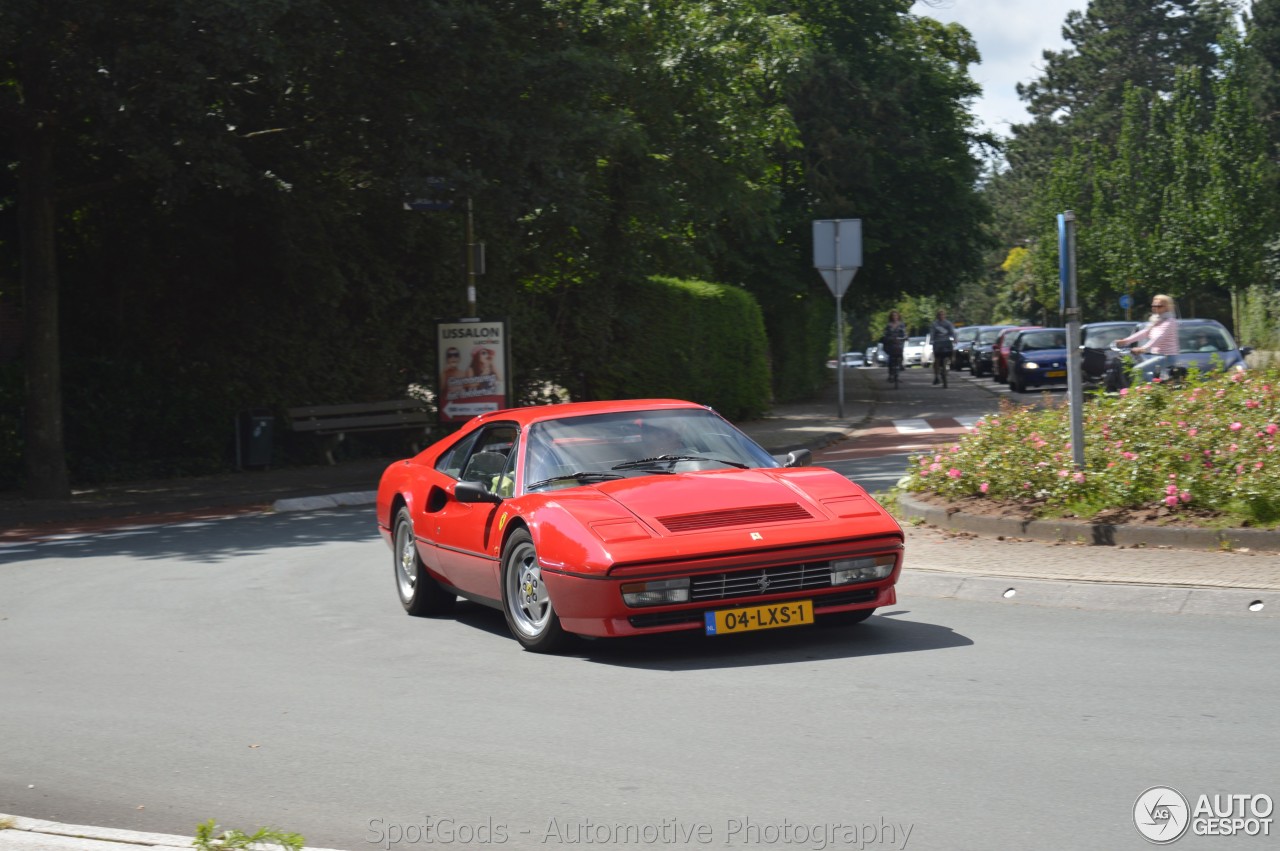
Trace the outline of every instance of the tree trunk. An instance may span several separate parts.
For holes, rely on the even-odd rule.
[[[71,494],[64,450],[59,328],[59,286],[56,255],[56,206],[54,190],[53,139],[47,127],[36,126],[19,133],[18,207],[19,211],[24,325],[25,397],[25,444],[26,492],[30,497],[48,499],[65,498]]]

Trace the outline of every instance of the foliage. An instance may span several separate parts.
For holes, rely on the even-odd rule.
[[[1046,514],[1066,509],[1091,513],[1106,508],[1164,507],[1172,516],[1216,514],[1246,525],[1274,525],[1280,516],[1280,371],[1256,370],[1225,375],[1192,373],[1181,385],[1139,384],[1115,396],[1091,396],[1084,410],[1084,468],[1075,470],[1070,442],[1070,420],[1067,408],[1017,407],[1007,404],[957,443],[933,453],[912,456],[903,486],[910,491],[929,491],[950,498],[974,497],[1030,504]]]
[[[595,398],[641,398],[651,396],[673,396],[707,404],[729,419],[747,419],[762,414],[768,407],[769,376],[766,340],[762,314],[753,299],[741,289],[698,281],[654,277],[633,283],[627,309],[614,330],[611,357],[599,358],[585,368]]]
[[[247,851],[267,845],[276,845],[287,851],[301,851],[305,842],[304,836],[268,827],[262,827],[251,835],[235,829],[221,830],[213,819],[197,825],[196,834],[192,844],[200,851]]]
[[[633,312],[634,282],[654,275],[719,282],[729,291],[756,297],[768,343],[754,341],[759,318],[747,318],[752,349],[732,352],[721,385],[761,380],[764,385],[725,396],[728,407],[757,412],[770,396],[805,393],[821,381],[827,342],[816,323],[831,303],[808,262],[811,219],[863,215],[870,233],[851,306],[864,313],[907,292],[949,291],[979,268],[982,209],[968,104],[977,91],[968,71],[978,54],[964,29],[911,15],[902,0],[703,3],[696,0],[504,0],[227,2],[15,0],[0,7],[0,217],[0,278],[22,281],[24,395],[0,394],[0,475],[7,485],[16,452],[26,453],[28,488],[64,461],[78,480],[203,470],[226,463],[230,424],[238,411],[390,398],[431,379],[433,321],[463,315],[467,284],[477,284],[479,313],[512,319],[518,401],[535,401],[550,381],[588,398],[610,371],[594,365]],[[488,270],[476,282],[465,279],[467,226],[487,245]],[[437,186],[448,212],[405,213],[402,195]],[[654,313],[649,331],[669,339],[688,319],[683,313]],[[690,373],[662,391],[718,395]]]

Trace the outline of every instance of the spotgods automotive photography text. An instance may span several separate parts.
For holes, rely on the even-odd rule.
[[[365,841],[386,851],[400,847],[428,845],[486,846],[495,845],[560,847],[565,846],[632,847],[794,848],[821,851],[828,849],[892,849],[906,851],[915,825],[896,823],[880,818],[875,821],[810,822],[786,819],[762,822],[748,817],[730,818],[717,822],[664,818],[652,821],[614,821],[575,817],[551,817],[537,828],[507,823],[490,818],[471,822],[445,817],[424,816],[421,820],[405,823],[370,818]]]

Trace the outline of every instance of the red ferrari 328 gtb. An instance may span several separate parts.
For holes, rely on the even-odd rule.
[[[530,651],[551,652],[571,635],[622,636],[690,629],[714,635],[810,624],[825,618],[862,621],[880,606],[894,604],[905,539],[897,522],[860,487],[833,470],[809,466],[807,449],[776,459],[708,407],[676,400],[633,400],[530,407],[486,413],[412,458],[393,463],[383,474],[377,495],[377,524],[393,552],[396,584],[403,607],[412,615],[446,615],[460,596],[503,610],[512,634]]]

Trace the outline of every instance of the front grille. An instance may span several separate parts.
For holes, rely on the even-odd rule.
[[[798,503],[781,504],[663,516],[656,518],[666,529],[674,533],[695,531],[751,525],[763,526],[775,523],[800,521],[813,519],[812,515]]]
[[[691,601],[736,599],[801,590],[827,588],[831,586],[831,562],[822,561],[751,570],[696,576],[691,577]]]

